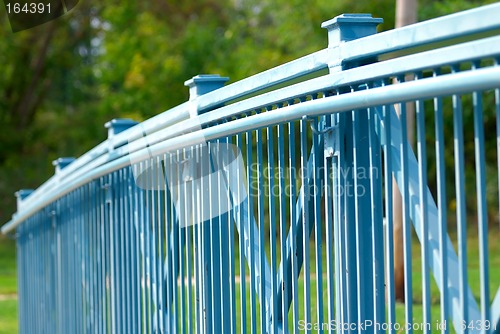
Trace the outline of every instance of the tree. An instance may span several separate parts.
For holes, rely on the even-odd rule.
[[[68,141],[61,141],[57,132],[46,131],[43,127],[56,110],[61,108],[61,101],[66,95],[59,88],[64,86],[63,78],[71,75],[80,76],[79,57],[74,57],[75,50],[84,42],[86,26],[77,24],[86,18],[84,6],[80,6],[80,11],[72,17],[72,21],[56,20],[31,29],[16,33],[11,32],[6,16],[0,16],[0,60],[3,65],[0,83],[0,193],[4,199],[0,208],[0,221],[5,222],[15,206],[14,192],[20,188],[36,187],[54,171],[47,158],[52,159],[56,154],[56,146]],[[79,103],[74,100],[66,104]],[[51,143],[58,143],[51,147]]]

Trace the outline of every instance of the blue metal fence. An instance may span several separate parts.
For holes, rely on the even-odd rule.
[[[2,229],[2,233],[15,233],[17,240],[20,333],[242,333],[423,332],[490,333],[499,332],[500,306],[499,278],[489,274],[489,233],[499,233],[488,224],[488,208],[498,210],[498,189],[487,189],[487,167],[498,177],[500,162],[500,4],[496,4],[382,33],[375,34],[381,20],[362,14],[342,15],[324,23],[329,39],[328,48],[224,87],[227,78],[202,74],[186,82],[191,96],[189,101],[139,124],[129,120],[114,120],[106,124],[109,139],[77,159],[63,158],[55,161],[56,174],[35,191],[19,190],[17,214]],[[405,303],[395,302],[393,216],[393,191],[402,195]],[[477,232],[479,241],[477,276],[470,278],[467,236]],[[407,107],[416,110],[416,151],[407,139]],[[464,160],[466,142],[472,139],[474,156],[472,165]],[[446,169],[445,150],[454,150],[453,170]],[[475,189],[466,188],[466,173],[475,175]],[[495,152],[485,152],[488,146],[496,135]],[[412,261],[421,261],[421,273],[414,272]],[[457,234],[450,238],[447,227],[457,225]],[[476,201],[473,209],[466,210],[469,200]],[[491,164],[491,154],[499,158]]]

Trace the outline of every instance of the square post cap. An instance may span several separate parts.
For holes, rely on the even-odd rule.
[[[22,189],[16,192],[15,191],[15,195],[17,199],[23,200],[31,194],[35,190],[31,189]]]
[[[32,189],[21,189],[15,193],[16,198],[17,210],[19,212],[21,208],[23,200],[33,193],[34,190]]]
[[[383,18],[374,18],[369,14],[343,14],[322,23],[321,27],[328,29],[328,46],[333,47],[338,45],[342,42],[345,42],[375,34],[377,26],[383,22]]]
[[[107,122],[106,122],[104,126],[108,129],[108,139],[113,137],[113,136],[118,134],[133,126],[134,126],[139,123],[131,119],[112,119],[111,121]]]
[[[52,160],[52,165],[55,166],[55,173],[57,173],[59,172],[70,164],[74,161],[77,160],[73,157],[61,157],[57,159],[53,161]]]
[[[192,100],[199,96],[203,95],[210,92],[220,88],[224,86],[224,84],[230,79],[227,77],[222,77],[217,74],[209,75],[211,74],[200,74],[188,80],[183,84],[189,88],[190,98],[188,99]]]

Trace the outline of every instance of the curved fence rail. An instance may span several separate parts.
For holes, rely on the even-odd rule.
[[[498,178],[500,158],[500,4],[495,4],[378,34],[375,27],[382,21],[363,14],[344,14],[322,24],[328,31],[328,48],[224,87],[228,79],[215,75],[199,75],[186,82],[191,100],[141,123],[120,119],[107,123],[108,139],[78,159],[64,158],[55,161],[56,174],[36,190],[18,191],[18,211],[2,229],[3,234],[14,233],[17,239],[20,333],[205,333],[390,332],[494,333],[500,330],[500,302],[498,260],[499,232],[491,221],[498,218],[500,181],[492,187],[490,178]],[[395,302],[395,275],[404,274],[404,301]],[[401,211],[402,243],[394,235],[394,211]],[[404,258],[404,273],[394,272],[394,256]],[[414,130],[416,135],[414,150],[407,132]],[[415,127],[405,125],[415,110]]]

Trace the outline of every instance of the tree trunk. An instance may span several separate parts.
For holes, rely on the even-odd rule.
[[[401,194],[395,179],[393,177],[393,192],[392,196],[393,200],[393,227],[394,249],[394,263],[395,295],[397,300],[404,301],[405,297],[404,274],[404,253],[403,234],[402,211],[402,199]],[[415,23],[417,20],[417,0],[396,0],[396,28]],[[409,141],[412,145],[414,137],[414,124],[415,112],[413,103],[407,103],[406,109],[407,121],[407,135]],[[396,108],[398,115],[400,111]],[[407,77],[406,80],[412,79]]]

